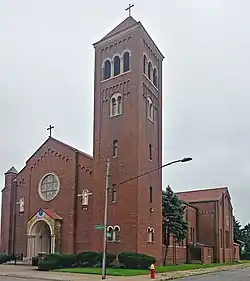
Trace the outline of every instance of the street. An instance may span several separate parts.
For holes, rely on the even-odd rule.
[[[190,277],[180,279],[176,279],[176,280],[189,281],[219,281],[223,280],[232,281],[244,281],[249,280],[250,276],[250,268],[244,268],[246,269],[242,269],[231,271],[223,271],[209,274]]]

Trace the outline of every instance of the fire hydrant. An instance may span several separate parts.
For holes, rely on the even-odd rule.
[[[150,275],[151,279],[155,279],[155,272],[156,272],[154,264],[151,264],[150,269]]]

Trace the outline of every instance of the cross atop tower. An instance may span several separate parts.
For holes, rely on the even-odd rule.
[[[54,126],[50,125],[49,126],[47,129],[48,132],[49,130],[49,135],[51,138],[52,129],[54,129]]]
[[[134,4],[130,5],[132,4],[129,4],[128,8],[124,9],[127,11],[129,11],[129,16],[131,16],[131,10],[134,6]]]

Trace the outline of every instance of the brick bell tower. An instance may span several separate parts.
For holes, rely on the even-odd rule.
[[[162,165],[162,62],[164,57],[140,22],[129,16],[109,33],[98,42],[94,44],[95,52],[94,115],[94,175],[93,212],[93,226],[94,230],[92,248],[101,252],[103,245],[102,238],[103,232],[95,229],[95,225],[103,224],[103,217],[105,190],[105,179],[106,159],[110,158],[110,182],[108,216],[108,243],[107,248],[109,252],[131,251],[153,255],[161,262],[162,254],[162,175],[160,170],[143,177],[120,184],[120,183],[140,174]]]

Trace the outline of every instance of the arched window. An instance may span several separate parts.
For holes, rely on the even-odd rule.
[[[117,114],[121,114],[122,112],[122,97],[119,95],[117,98]]]
[[[111,62],[108,60],[107,59],[104,63],[103,74],[103,79],[105,80],[110,78],[111,76]]]
[[[107,240],[110,241],[108,242],[113,241],[114,231],[113,227],[112,226],[108,226],[107,229]]]
[[[126,72],[130,70],[130,56],[129,52],[125,52],[123,55],[123,72]]]
[[[113,241],[118,242],[120,241],[120,227],[116,225],[114,228],[114,232],[113,235],[114,233],[113,237]]]
[[[152,122],[154,118],[154,111],[152,99],[149,97],[147,99],[147,116]]]
[[[116,104],[116,99],[113,97],[111,100],[111,116],[117,115],[116,114],[116,108],[117,102]]]
[[[114,76],[116,76],[120,74],[120,60],[119,56],[115,56],[114,59]]]
[[[147,230],[148,237],[148,241],[149,243],[153,243],[154,241],[154,234],[155,232],[153,228],[148,227]]]
[[[147,59],[146,55],[144,55],[143,60],[143,73],[146,74],[147,64]]]
[[[154,86],[158,87],[158,81],[157,72],[156,68],[154,68],[153,73],[153,82]]]
[[[110,117],[111,117],[122,114],[122,110],[123,106],[122,101],[122,97],[120,93],[116,93],[112,95],[110,102]]]
[[[152,73],[152,64],[150,61],[148,64],[148,77],[151,81]]]

